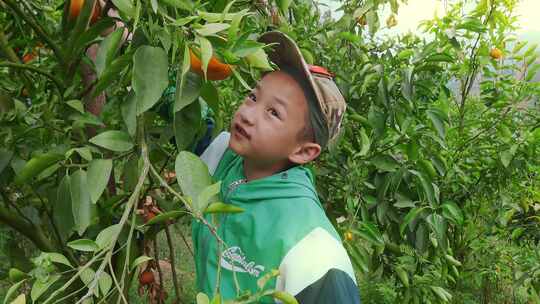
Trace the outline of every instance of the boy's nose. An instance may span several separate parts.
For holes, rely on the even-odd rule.
[[[242,123],[249,125],[253,125],[254,123],[255,112],[253,108],[248,107],[244,107],[240,109],[239,114],[240,118]]]

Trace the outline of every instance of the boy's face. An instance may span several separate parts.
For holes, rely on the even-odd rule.
[[[258,83],[253,92],[249,93],[244,102],[236,112],[231,123],[231,136],[229,146],[236,153],[251,161],[255,161],[263,165],[272,165],[282,162],[290,161],[301,164],[303,160],[298,155],[306,145],[319,145],[301,140],[299,135],[305,126],[308,110],[307,101],[299,84],[289,75],[281,71],[275,71],[264,76]]]

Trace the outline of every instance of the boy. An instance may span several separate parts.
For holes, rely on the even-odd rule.
[[[315,159],[332,138],[337,135],[346,105],[330,74],[324,68],[307,65],[295,43],[281,32],[270,32],[262,35],[259,40],[264,43],[278,43],[269,53],[269,58],[281,69],[265,75],[236,112],[232,121],[230,133],[221,133],[200,157],[206,162],[213,177],[222,182],[220,195],[223,202],[243,208],[244,212],[236,214],[223,214],[218,217],[217,232],[226,244],[221,248],[206,226],[194,221],[193,230],[198,288],[212,298],[218,277],[220,281],[219,293],[225,299],[235,298],[241,290],[257,291],[257,280],[273,269],[279,269],[279,276],[268,283],[265,288],[276,288],[292,295],[301,303],[360,303],[358,291],[352,266],[338,235],[325,215],[313,185],[313,176],[303,165]],[[274,299],[264,299],[270,302]]]

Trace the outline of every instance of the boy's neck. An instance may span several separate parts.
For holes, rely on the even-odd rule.
[[[244,158],[243,164],[244,174],[247,180],[250,181],[270,176],[285,169],[291,168],[291,163],[287,160],[282,161],[273,163],[263,163]]]

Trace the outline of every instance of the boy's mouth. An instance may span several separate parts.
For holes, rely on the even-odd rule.
[[[250,135],[246,132],[244,128],[237,123],[236,122],[233,126],[234,132],[249,140],[250,139]]]

